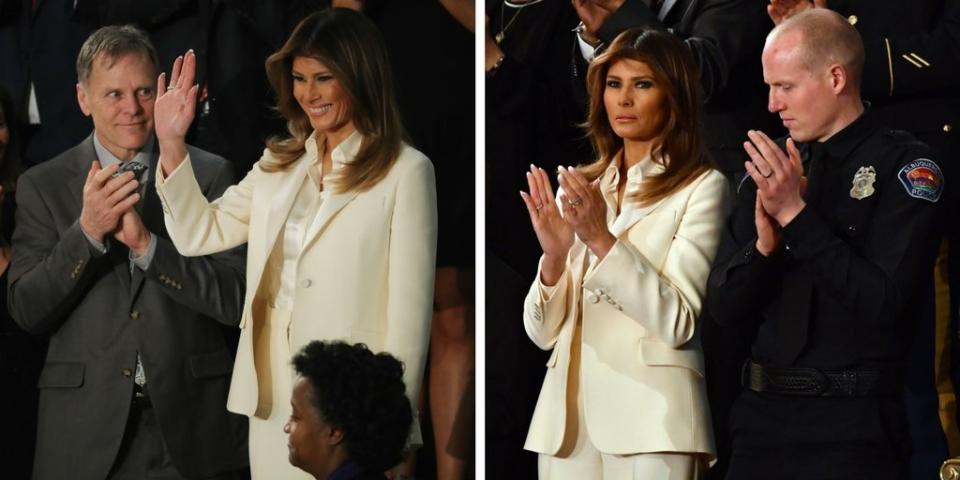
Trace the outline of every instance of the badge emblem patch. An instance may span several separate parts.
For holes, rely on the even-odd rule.
[[[850,197],[859,200],[861,200],[870,196],[875,193],[874,184],[876,180],[876,172],[874,166],[868,166],[864,167],[860,167],[853,178],[852,185],[850,192]]]
[[[915,198],[926,200],[932,202],[937,202],[943,191],[944,179],[939,166],[930,159],[921,158],[910,162],[902,168],[898,173],[898,177],[909,195]]]

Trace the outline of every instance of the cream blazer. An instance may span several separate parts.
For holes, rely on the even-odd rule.
[[[290,357],[309,341],[337,339],[368,344],[371,350],[390,352],[405,364],[404,381],[413,407],[420,388],[428,344],[431,319],[437,231],[435,178],[432,164],[422,153],[406,145],[385,178],[365,192],[336,193],[325,198],[306,236],[300,258],[289,339]],[[257,375],[254,363],[253,331],[260,319],[253,312],[253,301],[268,259],[299,190],[318,154],[312,134],[305,155],[284,172],[265,173],[257,163],[242,181],[226,190],[220,199],[207,203],[193,176],[189,157],[165,179],[158,168],[156,185],[163,205],[166,227],[178,251],[185,256],[205,255],[247,243],[246,290],[240,337],[227,406],[230,411],[252,416],[258,407]],[[349,159],[355,157],[363,137],[356,132],[337,147]],[[415,420],[410,442],[421,444],[418,424]],[[272,155],[266,149],[262,161]]]
[[[585,421],[591,440],[603,454],[632,454],[648,452],[700,452],[712,460],[715,454],[704,379],[704,362],[696,327],[706,289],[707,279],[720,237],[728,181],[718,172],[711,169],[683,188],[652,205],[634,210],[612,250],[597,264],[589,265],[586,246],[578,238],[569,253],[566,268],[549,299],[537,276],[525,300],[524,325],[529,338],[541,349],[552,350],[545,378],[525,444],[525,449],[550,455],[556,454],[564,440],[567,408],[577,408],[565,402],[572,339],[578,314],[582,314],[581,379]]]

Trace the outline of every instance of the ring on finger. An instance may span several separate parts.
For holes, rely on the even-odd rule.
[[[541,203],[537,203],[535,206],[536,210],[540,211],[543,207],[543,204]]]
[[[575,207],[581,206],[583,202],[581,198],[573,198],[575,199],[570,199],[568,202],[570,206]]]

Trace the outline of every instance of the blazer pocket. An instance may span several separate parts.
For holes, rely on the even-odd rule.
[[[192,376],[197,379],[207,378],[227,375],[230,373],[233,361],[230,355],[225,351],[199,354],[192,355],[189,359],[189,364]]]
[[[702,353],[698,350],[686,348],[674,349],[658,341],[651,341],[641,340],[639,347],[641,359],[646,366],[673,366],[686,368],[695,372],[702,377],[704,376],[704,362]]]
[[[79,363],[47,363],[43,368],[38,380],[38,388],[77,388],[83,385],[85,364]]]

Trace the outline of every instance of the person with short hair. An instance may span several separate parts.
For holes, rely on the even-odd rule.
[[[348,339],[397,356],[406,366],[404,376],[409,402],[415,406],[423,374],[432,314],[437,228],[436,193],[433,166],[425,155],[405,144],[385,42],[374,24],[365,15],[347,8],[333,8],[312,13],[299,24],[283,47],[266,60],[267,75],[277,95],[278,110],[288,121],[289,135],[270,139],[261,159],[240,183],[212,202],[198,193],[184,139],[193,117],[198,87],[193,84],[197,59],[191,51],[175,62],[168,87],[165,75],[157,81],[164,91],[156,105],[162,171],[158,171],[157,189],[165,205],[165,224],[180,252],[197,255],[248,244],[247,285],[238,356],[227,409],[250,417],[251,469],[254,480],[300,478],[305,474],[288,463],[281,430],[289,415],[293,375],[288,358],[302,346],[316,339]],[[411,431],[411,444],[422,444],[417,420]]]
[[[542,350],[553,350],[524,448],[538,453],[540,480],[653,478],[667,480],[698,480],[715,456],[697,322],[710,268],[719,240],[728,183],[707,157],[700,130],[700,88],[694,57],[680,39],[659,30],[630,29],[621,34],[591,65],[587,76],[591,102],[587,130],[598,154],[596,162],[577,168],[559,168],[560,189],[555,201],[546,171],[532,166],[527,176],[530,191],[521,193],[543,252],[538,273],[526,297],[523,320],[528,336]]]
[[[842,16],[823,8],[799,14],[781,23],[768,35],[762,58],[764,78],[770,89],[768,109],[779,115],[790,137],[775,142],[761,132],[752,130],[743,146],[752,160],[744,164],[749,176],[739,187],[737,206],[728,220],[707,295],[707,309],[718,323],[755,334],[750,359],[745,363],[741,380],[744,387],[731,412],[732,454],[727,478],[842,479],[854,478],[899,479],[905,476],[910,440],[902,400],[904,356],[910,341],[912,306],[923,300],[932,280],[930,273],[937,250],[936,222],[946,181],[928,146],[906,133],[885,128],[862,102],[860,90],[864,61],[863,44],[857,32]]]
[[[84,42],[77,60],[76,97],[83,113],[93,119],[94,131],[86,140],[56,157],[27,170],[18,180],[16,224],[9,278],[9,310],[20,327],[34,335],[49,336],[49,347],[39,380],[39,408],[33,478],[37,480],[95,480],[128,478],[227,479],[242,477],[247,467],[246,420],[225,410],[243,293],[242,249],[188,259],[177,252],[167,235],[162,220],[161,204],[150,179],[159,162],[154,135],[153,113],[157,68],[153,46],[143,32],[132,26],[111,26],[98,29]],[[232,170],[224,159],[190,146],[200,196],[219,196],[233,181]]]
[[[304,347],[293,359],[293,366],[299,376],[294,384],[291,401],[292,412],[283,429],[288,435],[289,460],[291,464],[309,473],[319,480],[364,480],[385,479],[384,472],[401,460],[412,423],[412,409],[406,398],[403,380],[403,365],[388,353],[373,353],[363,344],[352,345],[339,341],[326,342],[314,341]]]

